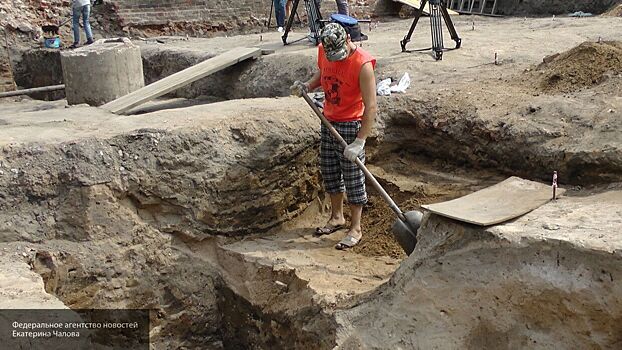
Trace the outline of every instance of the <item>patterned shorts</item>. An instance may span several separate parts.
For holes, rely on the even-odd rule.
[[[367,203],[367,196],[365,186],[365,176],[355,163],[346,159],[343,154],[344,148],[331,134],[329,130],[322,124],[321,133],[320,158],[320,168],[325,188],[329,194],[346,192],[348,203],[356,205],[363,205]],[[354,141],[361,126],[361,121],[353,121],[349,122],[332,122],[332,124],[338,132],[348,144]],[[365,153],[364,150],[357,156],[364,164],[365,161]]]

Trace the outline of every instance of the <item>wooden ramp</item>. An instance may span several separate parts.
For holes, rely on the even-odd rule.
[[[419,9],[421,5],[421,1],[419,0],[393,0],[412,7],[416,9]],[[429,1],[424,8],[423,13],[425,15],[429,15],[430,11],[429,6]],[[452,15],[457,15],[458,13],[448,8],[447,9],[449,14]]]
[[[261,48],[243,48],[239,47],[231,50],[190,67],[153,83],[101,106],[100,107],[116,114],[122,114],[137,106],[161,96],[235,64],[247,59],[259,57],[262,53]]]
[[[515,177],[510,177],[502,182],[460,198],[445,202],[421,206],[436,214],[465,222],[482,226],[489,226],[510,220],[523,215],[549,202],[552,198],[552,186]],[[565,190],[558,188],[556,194],[561,195]]]

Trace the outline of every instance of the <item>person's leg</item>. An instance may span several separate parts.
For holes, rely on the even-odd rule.
[[[351,211],[351,224],[345,240],[351,237],[350,244],[342,245],[338,244],[336,247],[339,249],[347,248],[357,243],[362,237],[361,219],[363,206],[367,203],[367,197],[365,185],[365,176],[362,170],[354,163],[345,158],[341,152],[340,163],[346,189],[348,203]],[[343,138],[348,144],[354,141],[360,128],[360,122],[343,123],[345,124],[339,131]],[[365,161],[365,155],[364,150],[357,156],[364,164]]]
[[[90,15],[90,5],[86,5],[82,7],[82,16],[84,28],[87,39],[87,44],[89,44],[93,43],[93,37],[89,19]]]
[[[79,44],[80,40],[80,29],[79,22],[81,11],[80,13],[80,8],[74,8],[76,7],[72,8],[72,17],[73,33],[74,39],[73,46],[75,46]]]
[[[286,18],[289,18],[291,13],[293,4],[293,0],[287,0],[286,3]]]
[[[318,12],[321,8],[321,0],[314,0],[317,6]]]
[[[351,212],[351,222],[348,234],[358,240],[362,237],[361,219],[363,206],[367,203],[367,197],[365,185],[365,176],[361,169],[353,163],[343,157],[342,168],[347,195],[347,199]],[[359,157],[364,163],[364,151]]]
[[[276,17],[277,27],[281,28],[284,27],[285,7],[285,0],[274,0],[275,16]]]
[[[348,4],[347,0],[336,0],[338,11],[339,14],[345,15],[349,15],[349,11]]]
[[[324,234],[333,232],[335,228],[339,228],[345,224],[345,219],[343,215],[343,203],[345,187],[341,171],[337,144],[326,127],[322,125],[321,133],[320,154],[320,169],[325,189],[325,191],[329,194],[331,202],[331,216],[324,228],[318,229],[317,234]]]
[[[349,230],[347,234],[359,240],[362,238],[362,232],[361,221],[363,205],[349,204],[351,213],[351,224]]]
[[[331,216],[328,222],[329,225],[336,226],[340,226],[345,224],[345,218],[343,212],[343,201],[345,196],[345,192],[339,192],[335,193],[329,193],[331,204]]]

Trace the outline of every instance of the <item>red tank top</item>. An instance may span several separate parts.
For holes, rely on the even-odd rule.
[[[375,68],[376,60],[367,52],[358,47],[349,57],[341,61],[330,62],[326,59],[323,47],[320,43],[318,50],[318,65],[320,72],[320,83],[325,94],[324,113],[325,117],[330,121],[341,122],[361,120],[364,110],[364,106],[359,81],[360,72],[363,65],[368,62],[372,62],[372,67]]]

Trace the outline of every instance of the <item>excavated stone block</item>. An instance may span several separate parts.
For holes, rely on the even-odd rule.
[[[143,69],[140,48],[132,43],[126,38],[115,40],[99,40],[93,44],[69,51],[64,51],[61,55],[66,96],[69,104],[78,104],[85,103],[95,106],[101,105],[121,97],[144,86]]]

